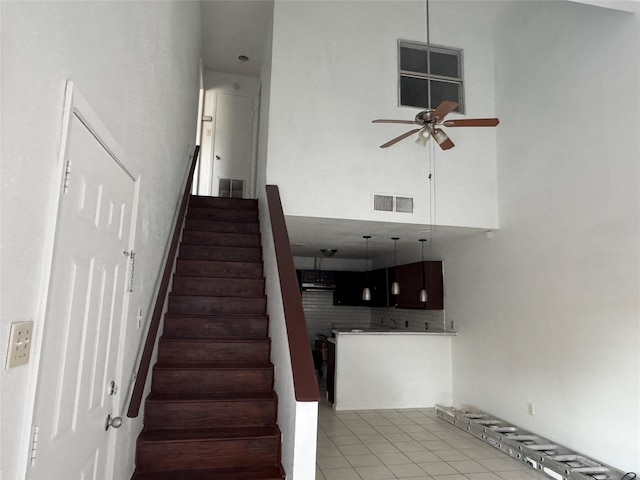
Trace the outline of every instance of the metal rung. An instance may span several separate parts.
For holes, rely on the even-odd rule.
[[[493,425],[497,425],[502,423],[502,422],[494,420],[481,420],[474,422],[480,425],[484,425],[486,426]]]
[[[526,435],[516,434],[514,435],[507,435],[506,438],[510,439],[508,440],[513,440],[522,442],[525,441],[535,441],[539,440],[539,437],[535,435]]]
[[[528,448],[532,450],[539,451],[544,451],[555,450],[559,447],[558,446],[554,444],[532,444],[528,445],[524,445]]]
[[[580,473],[588,475],[599,474],[607,473],[608,469],[605,467],[576,467],[578,468],[573,468],[569,470],[576,473]]]
[[[514,432],[518,430],[517,428],[513,427],[489,427],[491,430],[496,432],[501,433]]]

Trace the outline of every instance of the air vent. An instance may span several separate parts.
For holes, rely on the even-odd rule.
[[[404,213],[413,213],[413,198],[404,196],[380,195],[374,194],[374,211],[382,211]]]
[[[374,195],[374,210],[379,211],[394,211],[394,197],[392,196]]]
[[[244,186],[244,180],[226,179],[221,178],[219,181],[219,197],[243,198]]]
[[[407,213],[413,213],[413,198],[409,197],[396,197],[396,212]]]

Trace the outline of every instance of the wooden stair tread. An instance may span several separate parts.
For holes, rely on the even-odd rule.
[[[200,344],[223,343],[234,344],[253,343],[257,344],[270,343],[269,337],[254,337],[242,338],[234,337],[228,338],[224,337],[212,338],[192,338],[172,337],[168,337],[163,335],[160,341],[172,343],[183,343]]]
[[[213,370],[232,371],[237,370],[241,371],[252,370],[264,370],[273,368],[273,364],[268,362],[252,365],[230,366],[226,366],[204,365],[200,364],[196,365],[164,364],[156,363],[153,370],[174,371],[188,370],[193,371],[204,371]]]
[[[276,437],[280,437],[280,429],[276,426],[250,426],[248,427],[225,427],[201,429],[171,429],[143,430],[138,439],[138,442],[148,443],[155,442],[185,442],[219,440],[240,439],[254,439]]]
[[[284,478],[285,473],[280,465],[266,465],[257,467],[245,466],[238,468],[228,468],[197,470],[187,470],[163,472],[135,472],[131,480],[280,480]]]
[[[229,402],[236,401],[240,402],[247,401],[268,401],[277,399],[276,394],[271,391],[262,393],[251,393],[231,394],[223,392],[199,393],[184,394],[180,393],[151,393],[147,398],[147,402],[177,402],[181,403],[185,402],[222,401]]]

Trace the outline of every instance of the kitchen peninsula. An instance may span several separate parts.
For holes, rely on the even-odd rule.
[[[450,404],[452,400],[452,372],[451,343],[457,333],[432,331],[424,332],[409,331],[375,327],[334,328],[332,341],[335,345],[335,370],[333,379],[335,388],[333,394],[335,410],[389,409],[400,408],[430,408],[437,403]]]

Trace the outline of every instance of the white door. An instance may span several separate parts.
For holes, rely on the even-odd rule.
[[[121,331],[125,317],[131,270],[129,251],[134,206],[135,182],[131,175],[118,163],[74,113],[70,118],[66,150],[70,174],[60,202],[38,380],[34,417],[35,457],[31,462],[27,475],[30,480],[108,479],[111,471],[110,449],[114,442],[115,429],[105,430],[105,419],[110,414],[116,417],[119,393],[111,392],[110,383],[119,381],[116,375]]]
[[[254,101],[252,97],[243,96],[217,92],[215,102],[213,149],[213,175],[212,196],[232,196],[220,189],[221,181],[234,180],[235,193],[241,188],[240,197],[247,197],[250,193],[250,182],[252,177],[254,133],[253,128],[254,123],[253,108]],[[239,182],[243,182],[244,187],[239,187]]]

